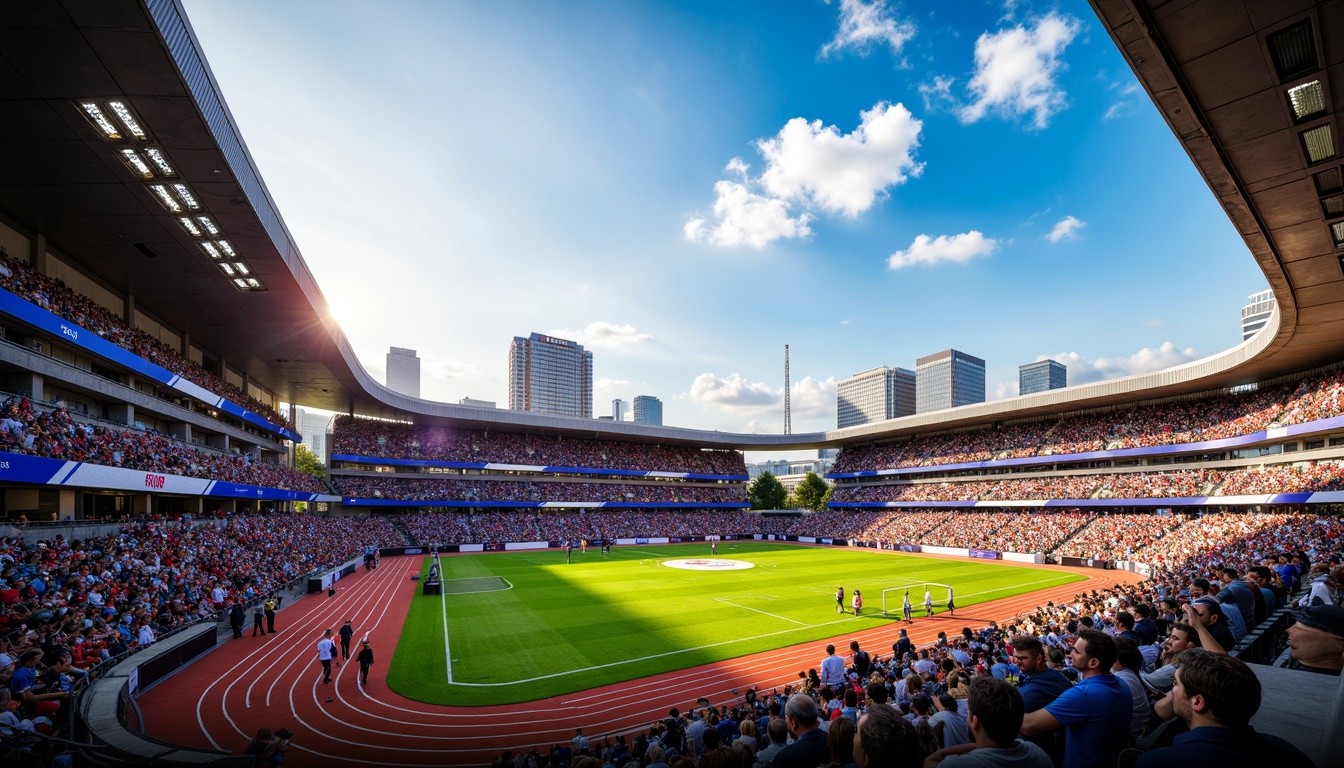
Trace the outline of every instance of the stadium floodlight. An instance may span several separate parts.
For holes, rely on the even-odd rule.
[[[205,230],[212,236],[219,236],[220,231],[210,217],[206,216],[198,216],[197,219]]]
[[[1306,19],[1265,38],[1277,73],[1282,81],[1317,68],[1317,53],[1311,20]]]
[[[161,150],[155,147],[150,147],[145,149],[145,153],[163,176],[172,177],[177,175],[175,170],[168,161],[166,157]]]
[[[245,282],[252,289],[259,289],[263,288],[262,284],[255,278],[247,278]]]
[[[1288,90],[1288,96],[1295,116],[1298,122],[1323,113],[1326,109],[1323,86],[1320,80],[1313,81],[1296,86]]]
[[[221,259],[223,256],[215,244],[215,243],[209,241],[205,241],[200,244],[203,249],[211,259],[216,260]]]
[[[233,266],[242,276],[247,276],[251,274],[250,270],[244,261],[233,262]]]
[[[132,136],[143,141],[148,139],[147,135],[124,102],[118,101],[111,101],[107,104],[116,115],[119,121],[127,130]]]
[[[231,258],[237,258],[237,253],[228,241],[223,239],[214,241],[227,257]]]
[[[136,151],[132,149],[123,149],[120,153],[122,158],[133,171],[143,179],[154,179],[154,171]]]
[[[100,131],[107,140],[118,140],[124,138],[121,132],[96,102],[81,102],[80,107],[88,118]]]
[[[177,193],[178,197],[186,206],[189,210],[199,210],[200,206],[198,202],[194,197],[188,187],[184,184],[173,184],[173,188]]]
[[[163,205],[172,213],[179,213],[183,212],[183,207],[168,191],[166,187],[160,184],[149,185],[149,187],[155,194]]]
[[[239,289],[244,290],[250,290],[246,280],[242,278],[236,278],[232,281]]]
[[[1319,195],[1326,195],[1331,193],[1344,191],[1344,169],[1337,166],[1314,174],[1314,181]]]
[[[184,228],[194,237],[200,237],[204,234],[202,231],[190,217],[180,217],[179,221]]]
[[[1336,248],[1344,247],[1344,221],[1340,222],[1337,222],[1331,225],[1331,231],[1334,242]]]
[[[232,263],[226,262],[220,262],[218,265],[225,274],[230,277],[234,277],[237,273]]]
[[[1327,123],[1311,129],[1300,134],[1302,142],[1309,164],[1319,163],[1336,157],[1336,151],[1331,124]]]

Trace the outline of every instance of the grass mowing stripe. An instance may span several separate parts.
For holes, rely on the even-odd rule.
[[[407,697],[426,702],[477,705],[526,701],[772,649],[885,625],[895,618],[881,616],[877,598],[883,586],[927,582],[949,583],[957,587],[959,608],[1084,578],[1073,574],[1045,575],[1035,568],[757,542],[721,542],[717,557],[754,563],[752,569],[710,572],[651,567],[663,559],[707,557],[707,546],[700,544],[614,548],[609,558],[575,552],[573,564],[566,564],[563,551],[455,556],[441,559],[444,578],[463,579],[490,578],[512,584],[512,590],[455,594],[450,602],[416,595],[389,671],[389,686]],[[837,618],[833,596],[837,585],[865,591],[872,614]],[[446,621],[452,643],[436,648],[440,625]],[[435,673],[440,652],[448,657]],[[442,673],[451,664],[452,683]]]

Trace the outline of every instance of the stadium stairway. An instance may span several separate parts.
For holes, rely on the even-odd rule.
[[[398,515],[393,518],[393,523],[397,530],[400,531],[405,541],[408,546],[422,546],[420,543],[406,526],[402,517]]]

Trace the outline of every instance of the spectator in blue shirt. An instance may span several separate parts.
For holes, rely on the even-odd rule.
[[[1133,711],[1129,690],[1110,672],[1118,656],[1114,639],[1104,633],[1093,630],[1081,630],[1071,652],[1072,666],[1079,671],[1083,679],[1046,707],[1027,714],[1022,727],[1023,735],[1028,736],[1061,728],[1066,732],[1064,768],[1087,768],[1112,764],[1116,753],[1126,745]]]
[[[1184,721],[1190,730],[1175,737],[1171,746],[1151,750],[1137,759],[1136,768],[1188,768],[1193,765],[1229,766],[1236,765],[1273,765],[1279,768],[1313,767],[1311,760],[1292,744],[1276,736],[1256,733],[1249,723],[1261,705],[1261,685],[1253,671],[1244,663],[1231,656],[1214,654],[1202,649],[1188,649],[1178,657],[1173,691],[1157,705],[1158,716],[1169,717],[1173,714]]]

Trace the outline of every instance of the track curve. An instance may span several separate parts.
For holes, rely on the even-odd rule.
[[[781,687],[795,681],[798,670],[818,665],[828,641],[846,649],[851,639],[875,653],[888,651],[903,625],[917,645],[932,642],[939,631],[958,632],[962,626],[982,626],[991,620],[1002,621],[1049,601],[1067,600],[1077,593],[1141,578],[1128,572],[1046,566],[1036,568],[1080,573],[1086,580],[971,606],[960,616],[917,619],[913,625],[893,623],[868,630],[526,703],[473,708],[431,705],[404,698],[386,687],[385,674],[418,582],[408,577],[419,572],[423,557],[385,558],[379,568],[341,579],[336,597],[309,594],[279,613],[277,634],[229,641],[140,697],[139,703],[148,735],[170,743],[240,753],[259,728],[289,728],[295,735],[285,766],[434,766],[487,765],[504,750],[535,747],[545,753],[552,745],[567,742],[579,726],[591,738],[643,729],[674,706],[684,710],[701,695],[718,704],[739,699],[735,691]],[[378,659],[366,687],[358,684],[358,667],[352,662],[333,667],[331,684],[323,684],[314,646],[325,628],[338,629],[347,618],[356,630],[355,642],[367,635]]]

